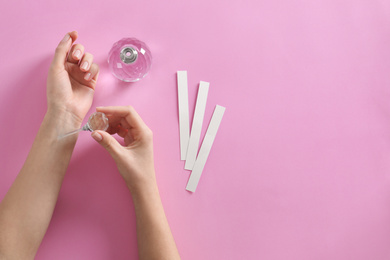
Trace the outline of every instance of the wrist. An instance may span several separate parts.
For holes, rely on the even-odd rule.
[[[56,108],[48,108],[44,118],[44,122],[50,127],[56,130],[60,135],[63,134],[76,130],[80,128],[82,123],[82,118],[80,118],[75,115],[71,112],[64,109]]]
[[[78,129],[81,127],[81,120],[77,119],[75,116],[68,112],[61,110],[48,109],[45,115],[38,134],[38,137],[41,137],[49,141],[56,143],[60,140],[60,143],[67,143],[72,142],[73,144],[77,140],[78,134],[73,135],[65,138],[62,141],[58,138],[65,134]]]
[[[82,120],[83,119],[78,117],[71,112],[66,110],[67,109],[55,108],[49,107],[45,115],[45,120],[49,123],[53,125],[59,126],[63,128],[70,129],[79,129],[81,126]]]
[[[159,198],[159,192],[157,184],[155,180],[151,181],[145,182],[143,184],[139,183],[136,185],[127,185],[132,195],[134,203],[135,203],[157,197]]]

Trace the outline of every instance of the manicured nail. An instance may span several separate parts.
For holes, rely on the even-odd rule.
[[[74,56],[78,59],[79,59],[81,55],[81,51],[80,50],[76,50],[74,53]]]
[[[87,70],[88,68],[88,64],[89,64],[86,60],[82,65],[81,67],[83,70]]]
[[[67,42],[69,40],[70,36],[69,34],[66,34],[62,40],[62,42]]]
[[[94,139],[95,140],[99,142],[102,140],[102,136],[98,133],[97,132],[93,132],[91,135]]]
[[[89,72],[85,74],[84,78],[85,80],[89,80],[91,77],[91,72],[90,74]]]

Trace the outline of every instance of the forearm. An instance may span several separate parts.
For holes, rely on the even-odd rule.
[[[133,199],[135,208],[137,227],[137,237],[138,243],[139,259],[180,259],[180,257],[165,214],[158,190],[157,185],[154,184],[140,190],[135,193],[133,191]]]
[[[167,259],[171,260],[180,259],[160,198],[156,181],[154,169],[153,150],[153,133],[146,125],[132,106],[125,107],[101,107],[97,108],[98,112],[106,113],[110,122],[110,126],[107,132],[101,131],[96,131],[92,133],[92,137],[104,147],[114,159],[117,165],[119,171],[126,182],[132,196],[134,204],[136,216],[137,234],[139,259],[144,260],[163,259]],[[109,134],[116,134],[124,138],[125,148]]]
[[[14,257],[33,258],[43,238],[51,219],[63,178],[67,168],[77,137],[75,136],[62,140],[57,139],[59,135],[77,126],[78,123],[73,123],[73,119],[61,114],[51,113],[48,112],[45,117],[28,156],[22,168],[13,184],[0,205],[0,252],[9,257]]]

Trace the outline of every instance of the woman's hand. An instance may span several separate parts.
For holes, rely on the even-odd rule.
[[[78,36],[77,32],[73,31],[65,35],[65,36],[56,48],[55,55],[50,68],[47,81],[47,89],[48,111],[52,118],[58,117],[62,117],[67,121],[67,125],[73,129],[80,127],[83,119],[91,106],[97,79],[99,72],[99,68],[97,64],[93,63],[93,55],[84,51],[84,46],[80,44],[73,44],[76,40]]]
[[[153,154],[153,138],[152,131],[146,125],[136,111],[130,106],[126,107],[99,107],[95,110],[106,114],[109,120],[109,127],[107,132],[101,131],[94,131],[91,136],[104,147],[108,151],[115,161],[120,172],[126,183],[133,195],[145,188],[156,187]],[[117,134],[124,139],[125,147],[118,143],[110,134]]]
[[[139,259],[180,259],[178,251],[167,220],[160,197],[155,177],[153,154],[153,142],[152,131],[148,128],[135,110],[130,107],[103,107],[97,108],[97,112],[102,112],[106,114],[109,120],[109,124],[108,133],[103,131],[94,131],[91,136],[104,147],[111,155],[114,159],[121,174],[125,180],[133,198],[136,217],[138,249]],[[124,139],[125,146],[120,145],[110,134],[116,133]]]

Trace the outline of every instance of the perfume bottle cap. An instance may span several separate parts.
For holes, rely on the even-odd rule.
[[[143,42],[135,38],[123,38],[113,44],[108,56],[108,61],[109,67],[113,75],[117,78],[123,81],[128,82],[134,82],[139,80],[143,78],[149,72],[151,65],[152,61],[152,57],[151,52],[147,45]]]
[[[138,56],[138,51],[131,47],[126,47],[121,50],[120,55],[121,60],[125,63],[128,64],[135,62]]]

